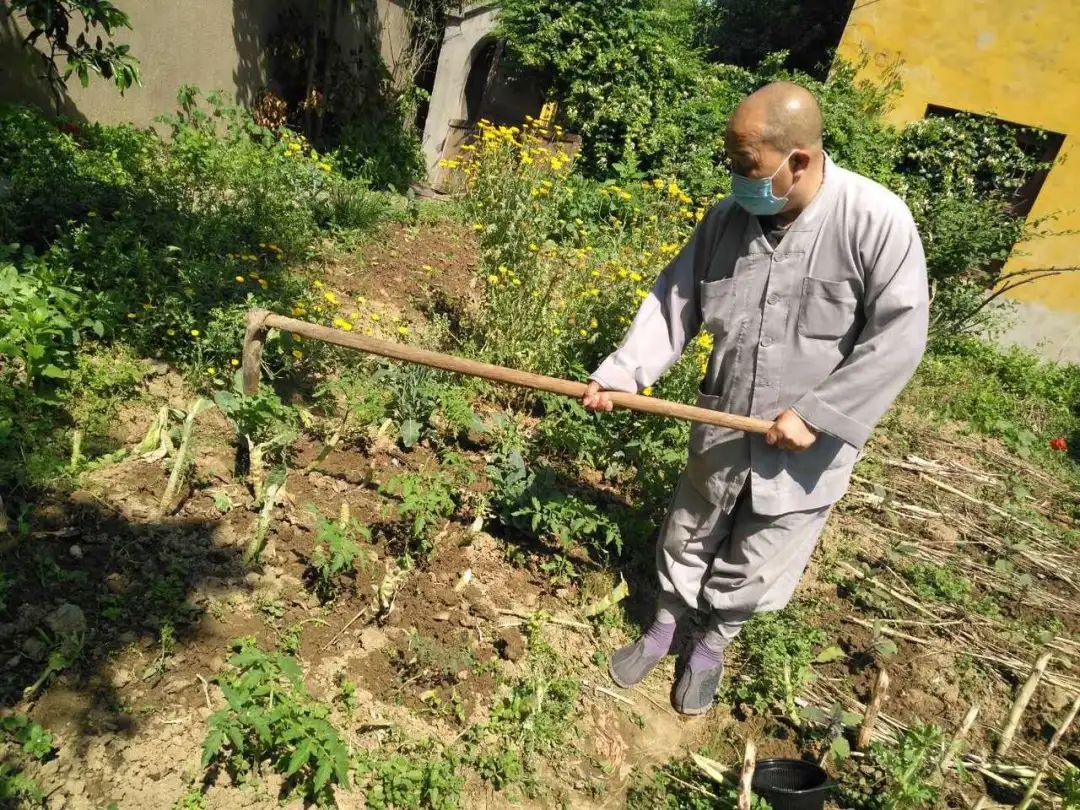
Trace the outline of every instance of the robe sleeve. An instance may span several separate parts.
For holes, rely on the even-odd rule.
[[[679,358],[687,345],[699,332],[701,323],[698,281],[705,276],[728,205],[723,202],[713,207],[697,226],[689,241],[659,275],[652,289],[641,305],[619,348],[607,357],[590,377],[604,389],[637,393],[656,382]]]
[[[906,208],[901,203],[880,227],[878,238],[868,240],[874,248],[864,260],[866,285],[863,305],[864,325],[850,354],[827,378],[796,401],[791,408],[812,427],[857,447],[864,444],[874,426],[901,391],[917,368],[926,346],[928,322],[928,295],[926,263],[923,248],[913,220]]]

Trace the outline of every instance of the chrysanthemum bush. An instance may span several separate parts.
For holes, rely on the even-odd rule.
[[[482,247],[476,282],[483,292],[472,322],[473,350],[489,361],[581,381],[618,345],[658,275],[682,247],[714,199],[693,199],[673,178],[651,178],[624,185],[586,179],[573,171],[575,161],[550,144],[541,125],[530,121],[525,128],[499,127],[483,122],[477,139],[448,167],[460,173],[467,207]],[[622,410],[598,419],[570,401],[543,398],[546,412],[538,437],[547,449],[620,477],[644,504],[643,518],[660,509],[683,459],[686,426]],[[648,394],[693,403],[712,346],[707,335],[694,339],[682,361]],[[630,542],[648,533],[625,527],[623,534]]]
[[[481,122],[478,136],[449,167],[459,172],[466,195],[466,203],[482,245],[477,280],[484,290],[474,329],[478,351],[490,360],[545,373],[579,378],[618,344],[660,271],[681,248],[711,201],[692,199],[674,180],[658,178],[628,186],[587,180],[573,172],[573,158],[551,144],[543,126],[531,120],[521,129]],[[696,342],[687,362],[664,381],[665,391],[678,399],[691,399],[709,349],[707,341]]]

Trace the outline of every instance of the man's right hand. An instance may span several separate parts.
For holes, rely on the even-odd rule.
[[[582,398],[582,404],[586,409],[598,411],[611,411],[613,408],[613,404],[607,391],[604,391],[596,381],[590,381],[587,386]]]

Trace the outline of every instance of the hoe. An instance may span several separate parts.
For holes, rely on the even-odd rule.
[[[242,360],[242,377],[244,394],[257,393],[259,387],[262,347],[269,329],[274,328],[304,337],[388,358],[516,386],[539,390],[580,399],[586,388],[586,384],[522,371],[395,343],[278,315],[265,310],[257,309],[248,312]],[[765,434],[773,424],[767,420],[730,414],[641,395],[610,391],[611,402],[618,407],[754,433]]]

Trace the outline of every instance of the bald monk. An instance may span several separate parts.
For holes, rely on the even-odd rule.
[[[698,397],[699,406],[773,421],[765,436],[695,423],[691,429],[688,458],[659,534],[657,564],[661,593],[654,620],[640,639],[610,655],[609,675],[622,688],[638,683],[672,648],[676,625],[692,610],[707,612],[706,630],[678,666],[672,701],[679,713],[703,714],[711,707],[723,674],[723,651],[754,612],[779,610],[787,604],[806,567],[833,503],[845,493],[856,457],[872,429],[910,378],[924,351],[928,319],[928,295],[924,252],[911,215],[902,200],[877,183],[835,165],[822,148],[822,113],[814,96],[797,85],[780,82],[765,86],[742,101],[728,125],[725,145],[731,171],[732,194],[709,209],[685,246],[659,276],[621,344],[592,374],[582,404],[595,411],[612,409],[607,390],[641,392],[672,366],[701,328],[712,334],[714,345]]]

